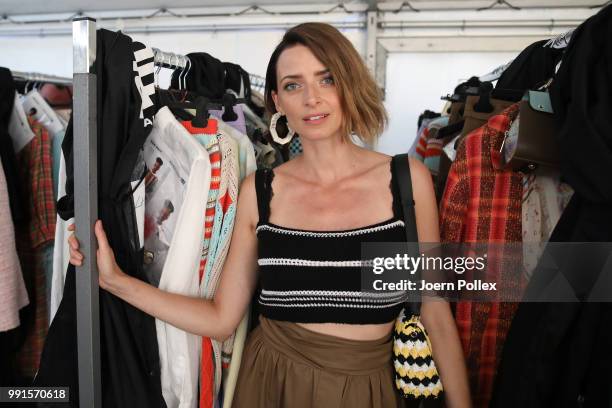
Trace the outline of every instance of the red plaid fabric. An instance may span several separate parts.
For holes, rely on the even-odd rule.
[[[461,144],[450,170],[440,209],[440,232],[442,242],[469,243],[505,243],[522,241],[522,175],[510,170],[501,169],[499,150],[505,134],[518,113],[518,103],[511,106],[498,115],[492,116],[485,125],[471,132]],[[487,407],[491,395],[494,378],[505,339],[517,307],[516,303],[458,301],[456,307],[456,320],[467,363],[474,407]],[[499,283],[498,287],[506,285],[523,286],[525,282],[517,282],[516,278],[498,276],[502,262],[510,262],[518,268],[522,267],[521,259],[502,259],[503,254],[494,252],[488,255],[488,270]]]
[[[23,202],[28,206],[29,222],[16,226],[16,244],[30,301],[23,324],[26,335],[25,343],[18,353],[17,359],[21,374],[27,378],[33,378],[37,370],[48,327],[47,299],[46,295],[45,262],[49,262],[49,253],[52,249],[49,244],[54,240],[56,219],[56,213],[53,187],[51,139],[46,129],[39,123],[29,117],[31,128],[35,136],[17,155],[17,162],[23,197]]]
[[[24,202],[28,204],[29,224],[32,249],[45,243],[54,240],[56,219],[56,211],[53,190],[52,157],[51,139],[46,129],[39,123],[30,117],[29,122],[35,137],[16,155],[20,174],[20,179],[24,188]]]

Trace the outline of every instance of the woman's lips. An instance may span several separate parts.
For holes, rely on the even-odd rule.
[[[309,115],[303,118],[303,121],[308,124],[318,124],[325,120],[329,115],[330,114],[324,114],[323,113],[319,114]]]

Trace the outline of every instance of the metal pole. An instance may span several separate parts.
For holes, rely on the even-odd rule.
[[[44,73],[27,72],[11,71],[13,78],[17,80],[22,80],[36,82],[41,82],[57,84],[66,85],[72,85],[72,79],[58,76],[43,74]]]
[[[97,159],[97,119],[96,76],[92,67],[96,57],[96,20],[89,18],[75,18],[73,22],[73,116],[74,151],[75,211],[77,233],[84,259],[82,266],[77,268],[76,275],[77,332],[78,349],[79,401],[81,407],[102,408],[101,391],[99,303],[98,271],[96,265],[96,255],[97,243],[94,235],[93,226],[98,217]]]
[[[367,66],[372,74],[375,75],[376,69],[376,54],[377,50],[376,47],[377,43],[378,25],[378,20],[377,11],[367,11],[367,22],[366,29],[367,39],[366,62]]]

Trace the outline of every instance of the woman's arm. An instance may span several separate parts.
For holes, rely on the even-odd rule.
[[[471,402],[465,362],[455,322],[448,303],[442,299],[431,299],[423,298],[421,309],[421,320],[428,333],[431,342],[436,364],[445,390],[447,406],[451,408],[471,408]],[[439,242],[439,224],[437,206],[431,176],[428,169],[418,160],[410,159],[410,166],[418,234],[420,242],[427,243]]]
[[[217,291],[213,300],[209,300],[166,292],[124,273],[117,265],[100,221],[96,223],[95,231],[99,247],[97,254],[100,287],[110,292],[144,312],[190,333],[213,338],[221,341],[230,336],[238,325],[246,310],[256,285],[257,273],[257,243],[255,228],[258,218],[254,179],[254,174],[244,179],[238,200],[236,219],[231,240],[228,256],[225,262]],[[78,249],[78,241],[72,235],[69,240],[71,248],[71,263],[77,266],[81,264],[83,258]]]

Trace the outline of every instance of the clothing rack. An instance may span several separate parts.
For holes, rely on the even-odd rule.
[[[99,298],[98,272],[96,262],[96,255],[97,244],[94,233],[94,223],[98,218],[97,132],[97,79],[93,68],[96,58],[96,20],[89,17],[73,18],[73,123],[74,157],[75,222],[78,227],[77,234],[84,257],[82,266],[76,268],[76,296],[78,368],[79,386],[79,403],[81,407],[102,408],[100,347]]]
[[[71,78],[57,76],[39,73],[32,72],[28,72],[10,71],[14,79],[19,80],[31,82],[41,82],[62,85],[72,85],[73,81]]]
[[[174,69],[178,69],[180,68],[190,70],[191,62],[188,56],[181,55],[176,53],[163,51],[157,48],[152,48],[154,55],[154,65],[164,68]],[[265,89],[265,78],[261,76],[253,74],[249,74],[249,79],[252,87],[261,89]]]
[[[45,78],[54,83],[73,83],[74,192],[75,222],[78,226],[77,237],[81,245],[81,251],[84,257],[82,266],[76,268],[76,293],[79,400],[80,407],[102,408],[102,400],[100,348],[99,295],[98,271],[95,256],[97,243],[94,232],[94,222],[98,219],[97,126],[97,78],[93,68],[96,58],[96,20],[88,17],[73,18],[73,79],[39,75],[19,76],[24,79],[39,80]],[[188,57],[178,54],[166,52],[153,48],[155,66],[170,68],[188,68]],[[255,75],[250,75],[250,79],[258,86],[263,86],[265,78]]]

